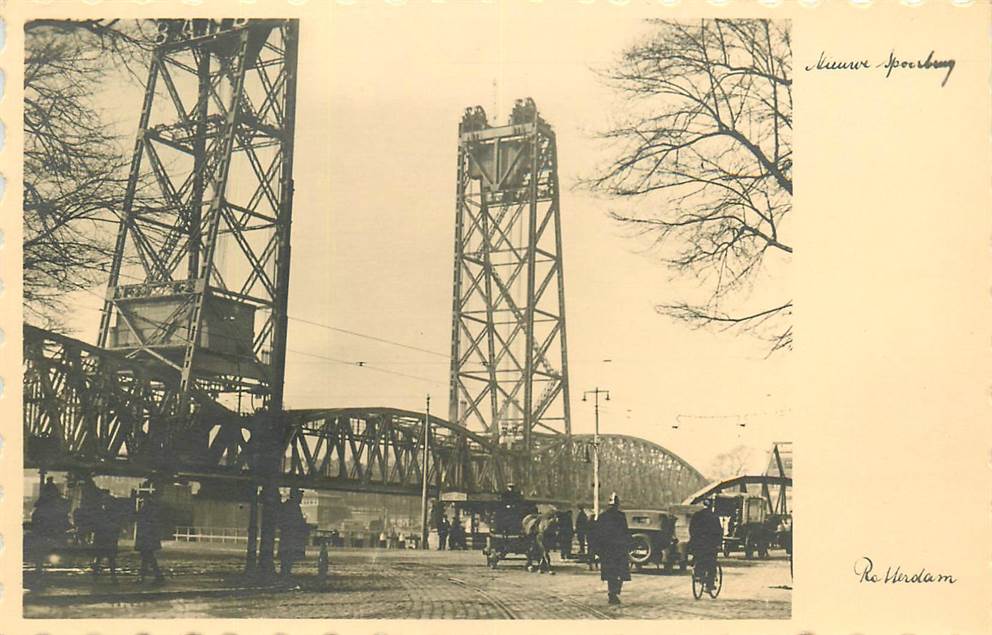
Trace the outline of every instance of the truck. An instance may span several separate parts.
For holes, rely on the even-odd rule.
[[[761,558],[768,557],[769,549],[777,544],[780,518],[769,513],[767,500],[759,496],[742,493],[720,494],[714,497],[714,511],[719,517],[724,528],[723,551],[724,556],[728,556],[732,553],[742,551],[748,560],[756,555]]]

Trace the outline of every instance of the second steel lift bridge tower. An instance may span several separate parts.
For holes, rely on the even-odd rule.
[[[517,100],[507,125],[491,126],[482,107],[468,108],[459,127],[458,165],[449,421],[487,435],[507,449],[522,454],[524,471],[528,471],[539,438],[550,434],[571,437],[556,143],[555,132],[539,115],[533,100]],[[505,477],[529,483],[528,473]]]

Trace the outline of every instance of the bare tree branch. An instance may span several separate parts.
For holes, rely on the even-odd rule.
[[[120,69],[139,59],[150,43],[154,31],[145,24],[95,20],[38,20],[25,24],[24,97],[23,269],[25,310],[30,319],[55,327],[61,326],[65,294],[101,283],[113,249],[103,224],[116,222],[126,184],[128,159],[111,124],[103,119],[92,99],[94,89],[113,69]]]
[[[768,340],[773,351],[791,348],[790,302],[733,317],[721,308],[726,305],[745,306],[757,276],[770,254],[785,258],[794,250],[781,233],[783,222],[791,212],[792,182],[792,113],[791,44],[788,23],[763,20],[704,20],[693,24],[656,19],[654,33],[625,51],[617,63],[600,75],[627,101],[619,122],[601,135],[614,148],[616,158],[585,184],[592,189],[640,205],[632,211],[611,211],[611,217],[639,237],[649,237],[660,258],[677,273],[699,279],[708,298],[701,307],[681,300],[658,307],[661,313],[699,325],[729,326],[752,332]]]

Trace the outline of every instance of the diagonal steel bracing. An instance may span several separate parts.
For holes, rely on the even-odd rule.
[[[460,126],[459,137],[449,417],[452,422],[479,433],[522,457],[525,465],[531,465],[538,430],[568,438],[571,433],[569,403],[556,143],[554,131],[539,115],[532,100],[517,101],[508,125],[492,127],[480,107],[468,110]],[[533,480],[526,469],[518,478],[526,483]]]
[[[98,345],[177,373],[180,394],[188,397],[195,389],[209,394],[231,408],[248,413],[262,407],[280,410],[283,390],[293,180],[292,175],[297,73],[298,23],[294,20],[159,20],[160,38],[152,54],[99,335]]]

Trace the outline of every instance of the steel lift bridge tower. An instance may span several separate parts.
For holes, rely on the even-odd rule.
[[[159,36],[152,57],[100,326],[98,345],[179,377],[181,407],[191,407],[191,394],[203,394],[236,412],[248,414],[262,408],[276,412],[282,410],[290,255],[298,22],[291,20],[158,20]]]
[[[158,20],[159,36],[153,51],[99,331],[98,346],[136,361],[151,374],[171,378],[179,387],[161,413],[130,433],[142,437],[145,454],[155,455],[164,472],[176,465],[228,466],[251,475],[251,484],[263,486],[260,568],[272,570],[277,487],[286,348],[298,40],[298,20]],[[258,491],[252,486],[248,566],[254,566]]]
[[[517,100],[507,125],[491,126],[482,107],[468,108],[459,127],[459,134],[449,421],[481,433],[521,458],[504,478],[533,489],[534,460],[540,440],[550,435],[571,439],[556,142],[555,132],[540,116],[532,99]]]

